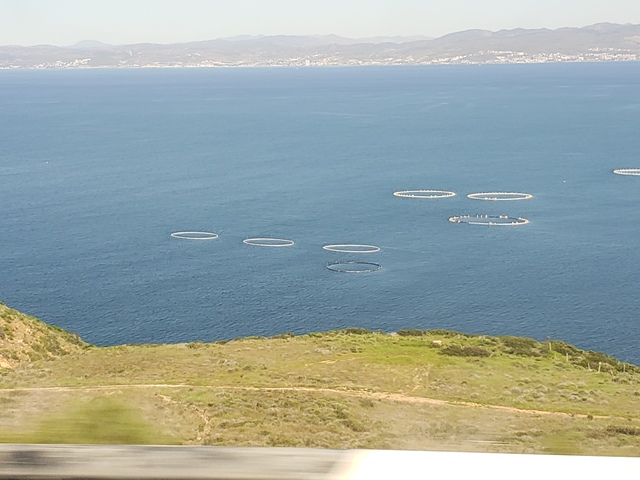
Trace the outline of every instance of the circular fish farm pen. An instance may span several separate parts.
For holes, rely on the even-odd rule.
[[[325,250],[334,252],[345,253],[375,253],[380,251],[382,249],[379,247],[374,245],[358,244],[334,244],[330,245],[326,245],[322,247]]]
[[[461,224],[495,226],[518,226],[528,224],[529,220],[519,217],[512,217],[505,215],[469,215],[453,216],[449,218],[449,222]]]
[[[264,237],[259,237],[257,238],[248,238],[243,240],[243,243],[247,245],[261,247],[288,247],[293,246],[295,242],[293,240],[285,239],[274,238]]]
[[[442,190],[403,190],[401,191],[392,192],[394,196],[399,197],[407,198],[426,199],[449,198],[455,196],[456,194],[455,192]]]
[[[379,264],[371,262],[351,261],[342,261],[327,264],[326,268],[332,271],[342,273],[369,273],[374,272],[379,270],[383,267]]]
[[[218,238],[220,236],[217,234],[212,232],[196,231],[184,231],[180,232],[174,232],[170,234],[171,237],[179,239],[192,240],[213,240]]]
[[[613,173],[619,175],[636,176],[640,176],[640,168],[625,168],[621,169],[617,169],[613,170]]]
[[[533,195],[527,193],[513,192],[480,192],[476,193],[472,193],[467,195],[468,198],[476,200],[497,201],[504,201],[527,200],[533,198]]]

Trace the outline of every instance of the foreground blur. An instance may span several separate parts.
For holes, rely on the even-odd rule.
[[[445,475],[450,479],[467,478],[501,480],[511,480],[516,476],[521,479],[556,478],[570,474],[585,480],[605,478],[615,472],[616,480],[637,480],[640,476],[640,458],[468,453],[367,450],[336,450],[277,448],[118,446],[0,445],[0,479],[69,479],[73,478],[96,479],[136,478],[155,479],[298,479],[370,479],[385,478],[414,479]]]

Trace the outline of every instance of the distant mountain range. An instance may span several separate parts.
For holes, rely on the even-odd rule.
[[[401,65],[515,63],[572,62],[599,61],[640,61],[640,25],[602,23],[580,28],[540,29],[516,29],[493,32],[486,30],[470,30],[449,34],[438,38],[418,37],[377,37],[362,39],[350,39],[334,35],[320,36],[242,36],[205,41],[174,44],[154,44],[110,45],[94,41],[84,41],[69,47],[45,45],[24,47],[20,46],[0,46],[0,69],[85,68],[188,67],[238,66]]]

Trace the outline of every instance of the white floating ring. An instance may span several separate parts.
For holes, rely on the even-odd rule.
[[[284,239],[264,237],[257,238],[252,238],[244,239],[243,243],[247,245],[262,247],[289,247],[294,245],[294,241],[288,239]]]
[[[617,169],[613,170],[613,174],[623,175],[636,176],[640,176],[640,168],[625,168],[621,169]]]
[[[171,237],[180,239],[193,240],[211,240],[216,239],[220,236],[217,234],[212,232],[196,231],[185,231],[181,232],[174,232],[170,234]]]
[[[516,226],[528,224],[529,220],[519,217],[512,217],[505,215],[464,215],[460,216],[454,216],[449,218],[449,222],[462,224],[494,226]]]
[[[328,251],[344,253],[375,253],[380,251],[382,249],[379,247],[374,245],[356,244],[335,244],[331,245],[326,245],[322,247],[324,249]]]
[[[328,269],[335,272],[346,273],[368,273],[378,271],[383,267],[379,264],[370,262],[350,261],[344,261],[342,262],[336,262],[327,264],[326,267]]]
[[[457,194],[454,192],[442,190],[404,190],[400,191],[393,192],[393,196],[408,198],[430,199],[443,198],[447,198],[455,196]]]
[[[479,200],[504,201],[525,200],[531,199],[534,196],[528,193],[510,192],[480,192],[476,193],[467,194],[467,198]]]

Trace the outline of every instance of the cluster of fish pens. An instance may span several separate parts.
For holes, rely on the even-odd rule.
[[[448,217],[449,222],[460,224],[495,226],[518,226],[528,224],[529,220],[525,218],[502,215],[474,214],[476,215],[461,215]],[[347,260],[327,263],[326,268],[334,272],[347,273],[368,273],[380,270],[383,266],[377,263],[366,261]],[[528,200],[533,198],[533,194],[518,192],[478,192],[466,195],[472,200],[497,201],[513,201]],[[415,199],[435,199],[450,198],[456,196],[455,192],[443,190],[422,189],[420,190],[403,190],[394,192],[393,195],[397,197]],[[382,249],[376,245],[358,244],[331,244],[321,247],[326,251],[359,255],[377,253]],[[295,246],[294,240],[268,237],[244,238],[243,243],[249,246],[278,248]],[[213,232],[200,231],[182,231],[170,233],[170,237],[178,239],[202,241],[218,239],[219,235]],[[632,176],[640,176],[640,168],[614,169],[613,174]]]

